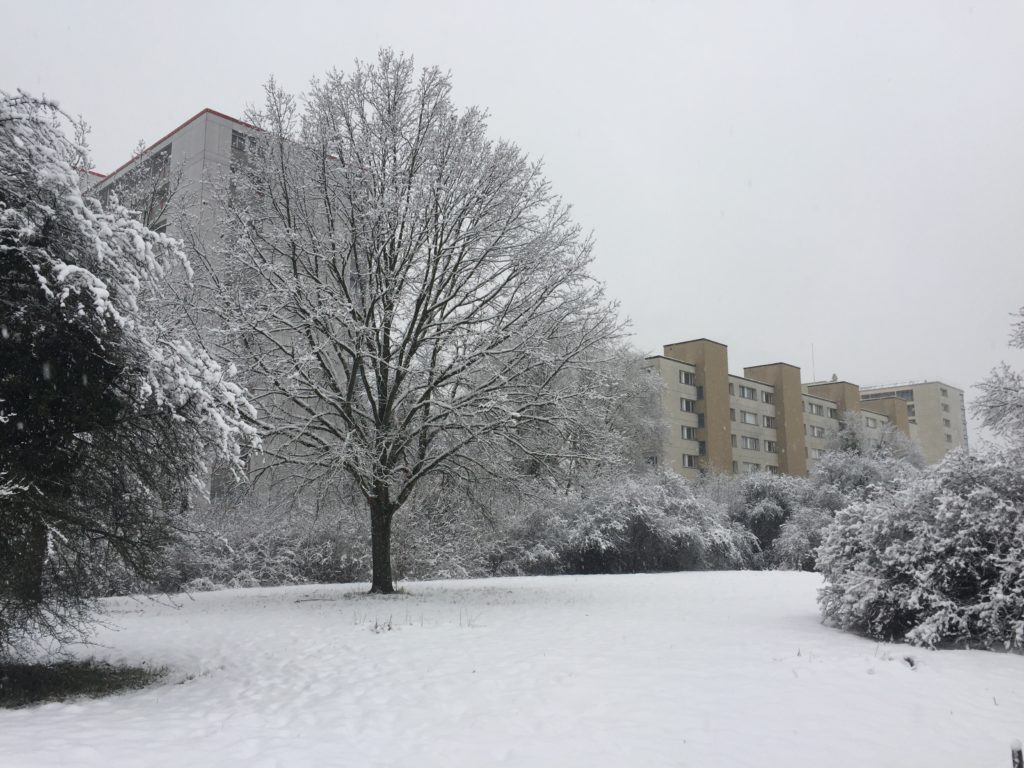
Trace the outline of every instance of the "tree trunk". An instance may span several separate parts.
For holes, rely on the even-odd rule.
[[[395,593],[391,563],[391,527],[394,510],[391,506],[378,500],[370,501],[371,527],[372,575],[371,593],[386,594],[391,594]]]
[[[20,554],[17,579],[14,589],[15,597],[24,603],[39,604],[43,599],[43,581],[47,550],[47,528],[40,520],[33,520],[27,527],[23,548]]]

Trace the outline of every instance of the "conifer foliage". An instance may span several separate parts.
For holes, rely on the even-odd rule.
[[[77,170],[86,163],[85,149],[64,134],[69,122],[56,105],[22,94],[0,94],[0,474],[7,490],[0,494],[0,655],[13,653],[40,637],[60,641],[78,638],[85,628],[95,583],[105,569],[119,568],[145,577],[161,547],[169,540],[207,458],[217,454],[237,463],[255,438],[247,422],[255,415],[244,393],[212,359],[144,311],[172,260],[184,260],[176,241],[149,230],[117,204],[104,208],[81,194]]]

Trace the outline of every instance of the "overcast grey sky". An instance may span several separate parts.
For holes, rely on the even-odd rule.
[[[864,384],[934,378],[967,389],[1002,359],[1024,368],[1024,356],[1006,349],[1011,314],[1024,304],[1024,5],[1020,2],[864,2],[466,2],[36,2],[0,0],[5,40],[0,49],[0,89],[46,94],[91,123],[95,166],[108,172],[128,158],[139,138],[152,142],[206,106],[234,115],[261,99],[261,86],[271,74],[294,91],[331,67],[343,69],[388,45],[452,72],[457,102],[488,107],[493,134],[509,138],[546,162],[547,175],[597,241],[595,271],[632,321],[637,346],[654,353],[663,344],[704,335],[729,344],[731,369],[781,360],[801,366],[808,381],[814,373]]]

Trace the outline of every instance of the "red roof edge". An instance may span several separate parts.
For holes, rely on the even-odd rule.
[[[254,126],[239,119],[213,109],[207,107],[202,110],[154,142],[150,143],[142,153],[145,154],[193,122],[206,114],[210,114],[248,128],[252,130],[260,130]],[[91,171],[89,172],[107,178],[112,177],[133,163],[136,158],[132,158],[120,166],[110,173],[105,175]]]

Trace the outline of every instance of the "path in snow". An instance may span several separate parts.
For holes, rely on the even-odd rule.
[[[707,766],[1006,767],[1011,737],[1024,736],[1024,657],[1004,654],[958,651],[934,652],[867,641],[821,626],[815,604],[818,576],[782,571],[505,579],[408,584],[408,595],[370,598],[362,585],[226,591],[176,599],[180,607],[122,599],[110,602],[111,618],[123,629],[100,632],[102,658],[170,666],[169,682],[124,696],[0,712],[0,765],[7,766],[528,766]]]

